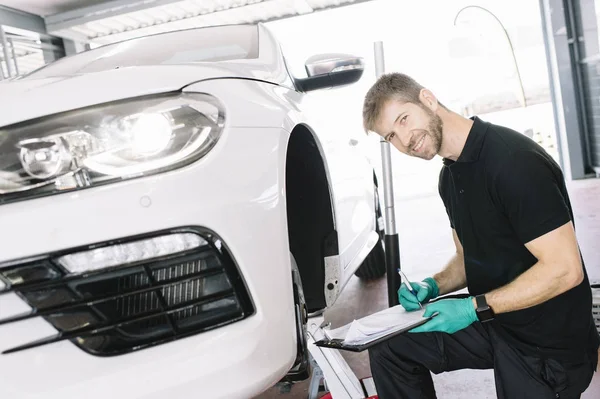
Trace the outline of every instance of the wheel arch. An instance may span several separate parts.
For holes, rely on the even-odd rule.
[[[293,128],[287,145],[285,161],[285,183],[286,206],[290,250],[296,260],[302,281],[308,311],[312,313],[325,309],[331,300],[327,294],[327,289],[336,294],[335,285],[325,284],[329,276],[339,268],[339,263],[326,261],[326,259],[339,259],[339,250],[335,220],[334,195],[332,191],[332,183],[322,145],[314,132],[308,125],[300,123]],[[336,279],[332,284],[338,284]]]

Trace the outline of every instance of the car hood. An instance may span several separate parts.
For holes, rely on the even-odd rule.
[[[94,105],[125,99],[180,90],[187,85],[204,80],[222,78],[248,78],[263,80],[274,74],[268,74],[258,66],[241,68],[228,64],[212,65],[188,65],[142,66],[117,69],[79,75],[43,78],[37,79],[29,78],[0,82],[0,100],[3,110],[0,114],[0,127],[44,116]],[[275,84],[281,82],[270,79]]]

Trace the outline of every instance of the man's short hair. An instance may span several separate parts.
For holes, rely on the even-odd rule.
[[[422,106],[419,96],[421,91],[424,87],[409,76],[401,73],[389,73],[381,76],[366,94],[363,105],[363,126],[366,132],[374,131],[382,109],[385,103],[391,99],[396,99],[405,102],[409,102]]]

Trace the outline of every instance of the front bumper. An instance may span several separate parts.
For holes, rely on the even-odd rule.
[[[288,133],[280,129],[252,128],[226,129],[216,147],[201,161],[182,169],[159,175],[86,190],[0,206],[0,217],[4,227],[0,232],[0,263],[4,263],[106,241],[184,226],[203,226],[217,233],[229,249],[253,303],[255,313],[244,320],[175,341],[112,357],[98,357],[86,353],[67,340],[0,356],[0,395],[12,398],[77,398],[83,394],[87,398],[123,397],[132,398],[154,398],[196,396],[204,397],[249,398],[276,383],[294,362],[296,345],[290,260],[284,195],[285,151]],[[55,334],[55,330],[44,319],[34,318],[0,326],[0,351]],[[24,302],[14,294],[0,295],[0,319],[29,310]]]

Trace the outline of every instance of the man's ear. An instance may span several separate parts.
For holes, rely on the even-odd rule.
[[[432,111],[432,112],[436,112],[438,108],[439,105],[437,99],[433,93],[428,89],[425,88],[420,91],[419,98],[422,104]]]

